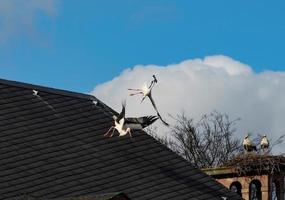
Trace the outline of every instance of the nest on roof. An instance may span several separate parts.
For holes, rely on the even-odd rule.
[[[273,155],[262,155],[254,153],[245,153],[247,154],[242,154],[229,161],[225,166],[234,168],[234,171],[239,175],[256,175],[269,174],[273,174],[284,173],[285,171],[285,157],[282,155],[275,156]]]

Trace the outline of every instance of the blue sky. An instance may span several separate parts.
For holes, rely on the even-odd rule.
[[[260,0],[183,0],[177,1],[171,0],[111,0],[101,1],[91,0],[79,1],[71,0],[51,1],[39,0],[42,4],[35,6],[36,0],[2,0],[0,7],[0,45],[0,72],[1,78],[26,82],[81,92],[89,93],[98,83],[103,83],[119,75],[124,69],[139,64],[148,64],[165,65],[180,62],[187,59],[200,58],[211,55],[226,55],[250,66],[257,72],[268,70],[285,70],[285,61],[284,57],[285,47],[285,2],[281,0],[270,1]]]
[[[150,81],[152,75],[156,74],[159,81],[153,92],[153,97],[163,118],[172,126],[176,123],[170,115],[175,116],[183,111],[190,117],[199,120],[202,115],[216,110],[229,115],[231,119],[242,118],[237,127],[237,136],[242,139],[246,133],[265,134],[274,139],[285,133],[284,123],[285,103],[285,63],[284,55],[285,49],[285,0],[270,1],[260,0],[140,0],[106,0],[102,1],[92,0],[0,0],[0,78],[74,91],[92,94],[114,109],[120,112],[122,100],[127,100],[127,116],[155,115],[154,109],[148,101],[139,105],[140,97],[130,97],[127,88],[138,88],[145,82]],[[170,131],[157,121],[158,134],[164,134]],[[285,152],[285,147],[281,145],[277,151]]]

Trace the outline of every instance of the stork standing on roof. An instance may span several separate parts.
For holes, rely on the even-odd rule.
[[[131,129],[132,130],[141,130],[146,127],[150,125],[155,122],[158,118],[157,116],[149,116],[139,117],[137,118],[133,117],[125,118],[125,109],[126,105],[125,101],[122,105],[122,110],[120,114],[118,116],[114,115],[113,117],[115,125],[110,128],[104,136],[107,136],[112,137],[114,133],[115,129],[116,130],[119,132],[119,136],[123,136],[129,134],[130,137],[132,137]],[[110,133],[111,130],[113,130],[111,134]]]
[[[260,143],[261,147],[261,148],[263,151],[268,150],[269,146],[269,140],[268,140],[266,135],[263,135],[263,136]]]
[[[253,150],[257,151],[257,149],[255,145],[254,145],[250,139],[248,134],[247,134],[244,139],[243,142],[243,146],[246,151],[249,152],[253,151]]]
[[[143,102],[146,97],[148,97],[150,100],[154,108],[157,113],[157,115],[163,123],[167,126],[169,126],[169,124],[163,120],[160,114],[159,113],[155,103],[152,97],[152,93],[151,93],[153,88],[155,84],[156,83],[158,82],[155,75],[153,75],[153,80],[151,82],[150,86],[148,87],[146,83],[144,83],[141,89],[129,89],[127,90],[136,91],[136,92],[130,94],[130,96],[141,94],[143,95],[143,97],[141,101],[141,103]]]

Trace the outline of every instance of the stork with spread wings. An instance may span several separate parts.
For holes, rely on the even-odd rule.
[[[148,97],[150,100],[157,114],[157,115],[163,123],[164,125],[169,126],[169,124],[163,120],[159,112],[158,111],[157,107],[152,97],[152,90],[155,84],[158,82],[155,75],[153,75],[153,80],[151,82],[150,86],[147,86],[147,83],[143,84],[142,88],[138,89],[127,89],[135,92],[130,94],[130,96],[142,94],[143,98],[142,96],[141,104],[143,102],[146,97]]]

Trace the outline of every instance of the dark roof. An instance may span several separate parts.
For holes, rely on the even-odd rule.
[[[102,194],[87,196],[71,197],[67,198],[53,199],[51,200],[130,200],[125,194],[121,193],[110,193],[106,194]]]
[[[19,197],[15,198],[15,200],[131,200],[123,193],[109,193],[107,194],[103,194],[91,195],[83,196],[65,197],[67,198],[62,197],[51,199],[47,199],[34,197],[29,195],[23,195]]]
[[[133,138],[121,137],[105,138],[103,135],[113,123],[112,116],[115,112],[93,96],[4,80],[0,80],[0,199],[13,199],[22,195],[30,195],[34,197],[48,199],[72,196],[81,196],[95,194],[113,193],[119,191],[124,192],[131,200],[162,199],[220,199],[224,196],[229,196],[231,200],[240,198],[236,195],[231,193],[223,186],[162,145],[143,131],[133,132]],[[33,95],[33,90],[37,90],[39,95]]]

